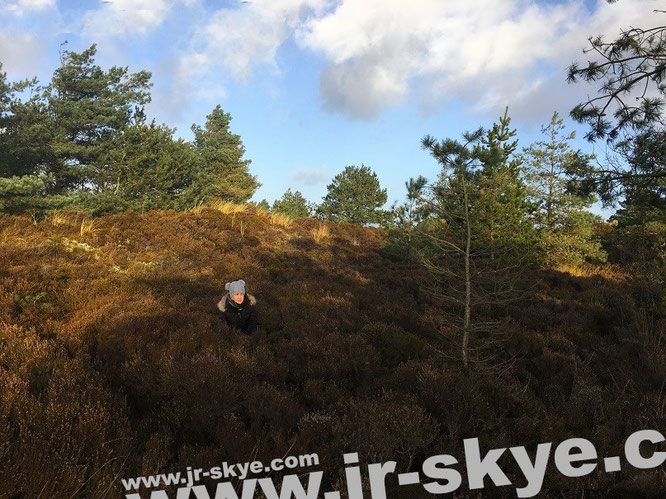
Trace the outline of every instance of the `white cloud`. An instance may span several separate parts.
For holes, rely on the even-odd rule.
[[[136,33],[143,34],[161,25],[176,4],[183,4],[187,6],[198,4],[198,0],[107,0],[100,8],[86,12],[84,20],[84,32],[95,37],[110,37]]]
[[[308,185],[308,186],[321,184],[326,182],[331,179],[325,167],[311,167],[309,168],[302,168],[298,170],[291,175],[291,180],[300,185]]]
[[[35,75],[39,68],[39,62],[44,50],[43,41],[29,34],[15,35],[0,33],[0,61],[3,65],[2,72],[7,72],[9,80],[15,81],[26,77]]]
[[[7,2],[0,10],[6,10],[14,13],[20,15],[30,11],[43,9],[55,6],[55,0],[18,0]]]
[[[236,80],[245,80],[250,76],[254,68],[263,64],[268,64],[277,70],[276,59],[276,52],[310,16],[321,14],[330,0],[253,0],[249,2],[240,2],[234,8],[221,8],[213,14],[209,22],[197,31],[194,52],[204,56],[210,65],[220,67],[229,72]]]
[[[333,64],[321,74],[320,84],[325,107],[362,119],[373,119],[385,108],[402,101],[416,85],[422,97],[436,101],[452,97],[460,97],[470,100],[478,110],[511,103],[526,103],[544,87],[543,74],[539,70],[539,64],[561,68],[560,82],[564,85],[566,64],[582,55],[580,51],[588,36],[598,33],[616,34],[621,26],[650,25],[653,21],[652,2],[648,0],[627,0],[611,6],[601,1],[595,14],[589,14],[581,2],[546,4],[523,0],[452,0],[444,2],[437,0],[368,0],[362,1],[344,0],[335,10],[322,17],[310,20],[298,33],[300,46],[317,51]]]
[[[451,97],[470,101],[476,111],[495,110],[506,105],[536,108],[536,98],[541,105],[548,92],[557,88],[563,95],[552,100],[568,103],[579,90],[565,84],[565,69],[574,59],[583,59],[582,50],[589,36],[604,33],[614,37],[622,27],[634,25],[647,26],[654,22],[653,0],[627,0],[611,5],[601,0],[593,13],[589,12],[582,2],[572,0],[556,3],[537,2],[533,0],[274,0],[254,0],[216,11],[208,23],[199,29],[189,57],[195,54],[204,62],[199,66],[204,73],[221,67],[237,80],[247,80],[258,66],[266,65],[279,71],[277,53],[284,43],[294,39],[301,48],[321,55],[330,65],[320,74],[320,89],[325,109],[341,112],[355,119],[372,120],[388,107],[396,105],[415,95],[423,110]]]

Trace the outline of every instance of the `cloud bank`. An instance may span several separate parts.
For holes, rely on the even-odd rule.
[[[596,89],[582,85],[569,86],[565,83],[566,67],[576,59],[584,63],[588,57],[581,53],[589,36],[600,34],[615,37],[623,27],[652,25],[656,23],[655,0],[625,0],[612,4],[599,0],[591,11],[579,0],[548,2],[541,0],[302,0],[228,0],[208,3],[200,0],[109,0],[85,7],[75,19],[86,39],[103,40],[105,46],[151,33],[163,40],[165,67],[162,76],[168,83],[156,92],[157,101],[168,102],[172,115],[187,108],[193,99],[217,99],[225,97],[230,80],[248,82],[261,71],[262,76],[277,77],[292,68],[281,68],[281,50],[298,50],[323,62],[319,75],[319,92],[323,109],[357,120],[373,121],[388,109],[405,103],[419,108],[425,113],[437,112],[447,100],[460,101],[470,112],[493,113],[509,104],[516,119],[543,118],[543,107],[565,109]],[[17,29],[0,29],[0,56],[13,70],[25,67],[24,54],[39,50],[36,43],[44,33],[23,30],[22,21],[65,6],[53,0],[12,0],[0,4],[0,14],[19,23]]]
[[[611,6],[601,1],[592,13],[579,1],[547,3],[524,0],[341,0],[255,0],[235,7],[219,9],[198,32],[197,46],[192,49],[212,66],[222,67],[240,81],[248,79],[257,66],[264,64],[278,69],[276,55],[285,42],[295,41],[302,50],[318,54],[329,63],[320,76],[320,90],[324,108],[359,120],[373,120],[388,108],[413,97],[424,109],[450,98],[462,99],[478,110],[492,109],[508,103],[529,109],[558,88],[561,94],[553,100],[566,100],[565,67],[574,60],[583,58],[582,50],[589,36],[604,33],[614,37],[622,27],[634,25],[649,26],[654,22],[654,2],[650,0],[624,0]]]

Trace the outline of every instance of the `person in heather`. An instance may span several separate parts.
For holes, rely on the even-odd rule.
[[[244,333],[251,333],[258,327],[259,323],[258,315],[255,307],[257,301],[255,297],[245,291],[245,280],[237,280],[225,284],[225,289],[227,292],[217,304],[218,316],[226,322],[231,327]]]

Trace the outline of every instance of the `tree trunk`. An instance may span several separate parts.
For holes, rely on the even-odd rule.
[[[465,369],[469,369],[468,349],[471,315],[471,282],[470,265],[471,243],[471,225],[469,209],[469,201],[465,179],[463,177],[463,184],[465,215],[466,233],[465,260],[465,303],[463,329],[462,350],[462,358]]]

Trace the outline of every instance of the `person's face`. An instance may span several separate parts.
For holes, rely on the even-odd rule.
[[[244,294],[240,293],[238,293],[234,295],[233,294],[232,299],[235,303],[240,304],[243,302],[244,298]]]

